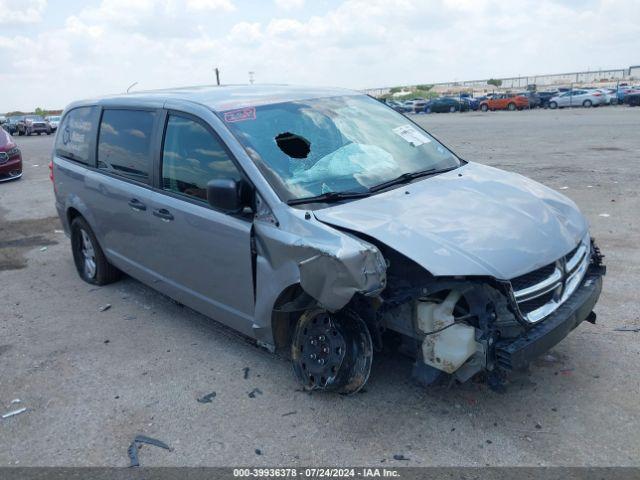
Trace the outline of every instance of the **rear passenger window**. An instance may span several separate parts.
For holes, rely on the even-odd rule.
[[[155,116],[155,112],[131,110],[113,110],[105,109],[100,126],[98,149],[98,168],[148,184],[151,161],[151,138]]]
[[[226,178],[240,180],[241,176],[239,171],[219,141],[201,124],[195,121],[182,117],[170,115],[167,124],[164,143],[162,165],[162,181],[163,189],[202,200],[206,200],[206,185],[209,180]]]
[[[89,163],[89,152],[92,132],[95,132],[94,128],[96,123],[97,108],[93,107],[82,107],[71,110],[66,114],[57,134],[55,144],[56,155],[87,164]]]

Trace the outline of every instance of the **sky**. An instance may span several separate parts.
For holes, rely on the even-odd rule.
[[[345,87],[358,89],[511,76],[530,75],[592,69],[626,68],[640,62],[640,0],[181,0],[0,0],[0,112],[16,110],[57,109],[79,99],[123,92],[136,81],[132,91],[215,83],[214,67],[219,67],[222,83],[247,83],[252,70],[256,82]]]

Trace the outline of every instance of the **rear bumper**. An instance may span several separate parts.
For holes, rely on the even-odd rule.
[[[552,314],[546,319],[517,338],[498,341],[495,346],[495,365],[503,369],[508,370],[523,368],[531,361],[546,352],[558,343],[583,321],[589,317],[601,293],[605,270],[603,266],[590,265],[581,286]],[[595,321],[595,313],[592,320]]]

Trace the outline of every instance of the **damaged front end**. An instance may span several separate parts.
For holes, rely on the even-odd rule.
[[[413,377],[425,386],[446,378],[464,382],[480,372],[485,373],[490,385],[498,387],[508,371],[524,367],[532,360],[555,345],[584,320],[595,322],[593,308],[599,296],[605,271],[599,250],[588,236],[571,252],[551,264],[510,280],[499,280],[489,276],[433,276],[425,268],[398,252],[364,235],[328,227],[305,216],[285,230],[266,222],[255,222],[256,284],[259,290],[256,301],[258,312],[269,316],[271,329],[256,327],[275,347],[289,345],[295,375],[306,389],[353,393],[362,388],[368,379],[374,351],[395,348],[414,360]],[[282,284],[291,286],[273,305],[263,301],[282,289]],[[313,243],[304,242],[303,238],[314,238]]]
[[[431,277],[415,268],[414,286],[407,285],[406,274],[399,285],[394,285],[396,278],[394,272],[389,271],[389,287],[383,294],[385,301],[377,313],[377,322],[382,328],[400,334],[400,350],[416,359],[412,376],[425,386],[447,376],[463,382],[480,372],[486,372],[490,386],[499,387],[507,371],[526,367],[528,363],[554,346],[584,320],[595,323],[595,314],[592,310],[600,295],[605,268],[602,263],[602,256],[596,245],[588,237],[574,251],[554,263],[560,271],[559,277],[554,271],[548,277],[532,275],[533,283],[527,291],[532,295],[540,285],[536,296],[524,297],[514,290],[515,281],[501,281],[491,278],[453,278]],[[542,310],[547,313],[543,317],[531,316],[530,311]]]

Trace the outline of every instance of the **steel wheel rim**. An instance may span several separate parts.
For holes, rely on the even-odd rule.
[[[83,259],[83,266],[85,274],[88,278],[94,278],[96,273],[96,269],[95,252],[92,242],[89,236],[85,230],[81,229],[80,231],[81,235],[81,252]]]

